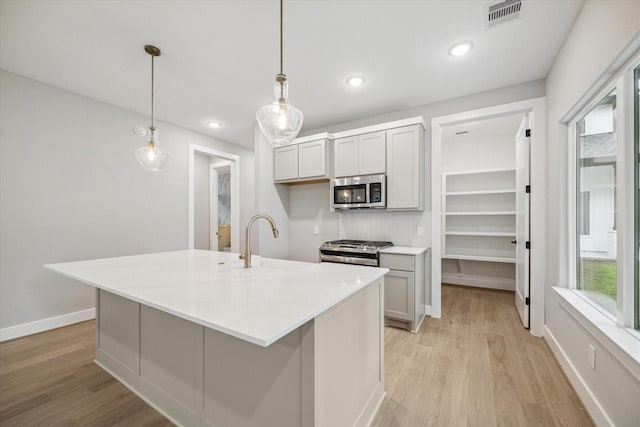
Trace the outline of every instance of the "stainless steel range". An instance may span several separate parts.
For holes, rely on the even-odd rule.
[[[379,251],[381,249],[393,246],[393,242],[377,241],[349,240],[337,240],[323,243],[319,249],[321,262],[330,262],[374,266],[379,266]]]

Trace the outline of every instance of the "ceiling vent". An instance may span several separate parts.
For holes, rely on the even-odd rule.
[[[522,10],[523,4],[523,0],[506,0],[495,4],[489,5],[487,9],[486,20],[486,28],[488,29],[508,21],[518,18]]]

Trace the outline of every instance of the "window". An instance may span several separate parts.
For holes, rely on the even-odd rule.
[[[606,89],[602,92],[579,114],[570,126],[571,151],[569,169],[570,194],[569,205],[572,243],[568,246],[576,265],[570,270],[571,287],[594,307],[621,327],[640,331],[640,55],[626,65]],[[640,334],[634,333],[635,337],[640,338]]]
[[[576,210],[577,236],[577,287],[585,293],[590,299],[610,313],[615,313],[617,289],[616,216],[616,158],[617,154],[616,125],[617,104],[615,89],[603,97],[600,102],[581,118],[576,124],[577,164],[577,193],[578,197]]]

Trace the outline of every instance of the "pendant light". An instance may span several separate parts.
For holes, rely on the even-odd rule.
[[[274,101],[271,103],[258,109],[256,116],[261,131],[274,146],[280,146],[290,144],[300,131],[303,121],[303,116],[302,112],[287,102],[288,94],[288,85],[287,78],[283,71],[283,0],[280,0],[280,73],[276,75],[274,87]]]
[[[160,49],[151,45],[145,45],[144,49],[151,57],[151,121],[149,129],[150,133],[150,139],[147,145],[136,149],[135,154],[136,158],[145,170],[156,172],[161,170],[165,167],[169,157],[169,153],[158,146],[158,142],[157,131],[154,125],[154,58],[161,55]]]

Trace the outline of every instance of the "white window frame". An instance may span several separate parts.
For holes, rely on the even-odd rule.
[[[568,124],[568,185],[569,265],[569,288],[617,325],[629,330],[636,338],[640,339],[640,332],[634,329],[635,311],[635,279],[634,268],[635,246],[634,225],[635,215],[634,138],[634,71],[640,64],[640,55],[631,61],[587,104],[575,114]],[[616,204],[617,226],[617,287],[616,310],[613,315],[584,295],[578,290],[577,269],[577,241],[579,237],[577,223],[577,150],[576,125],[603,97],[615,89],[617,108],[616,120],[617,164],[616,188],[617,196]],[[633,142],[625,144],[628,140]]]

